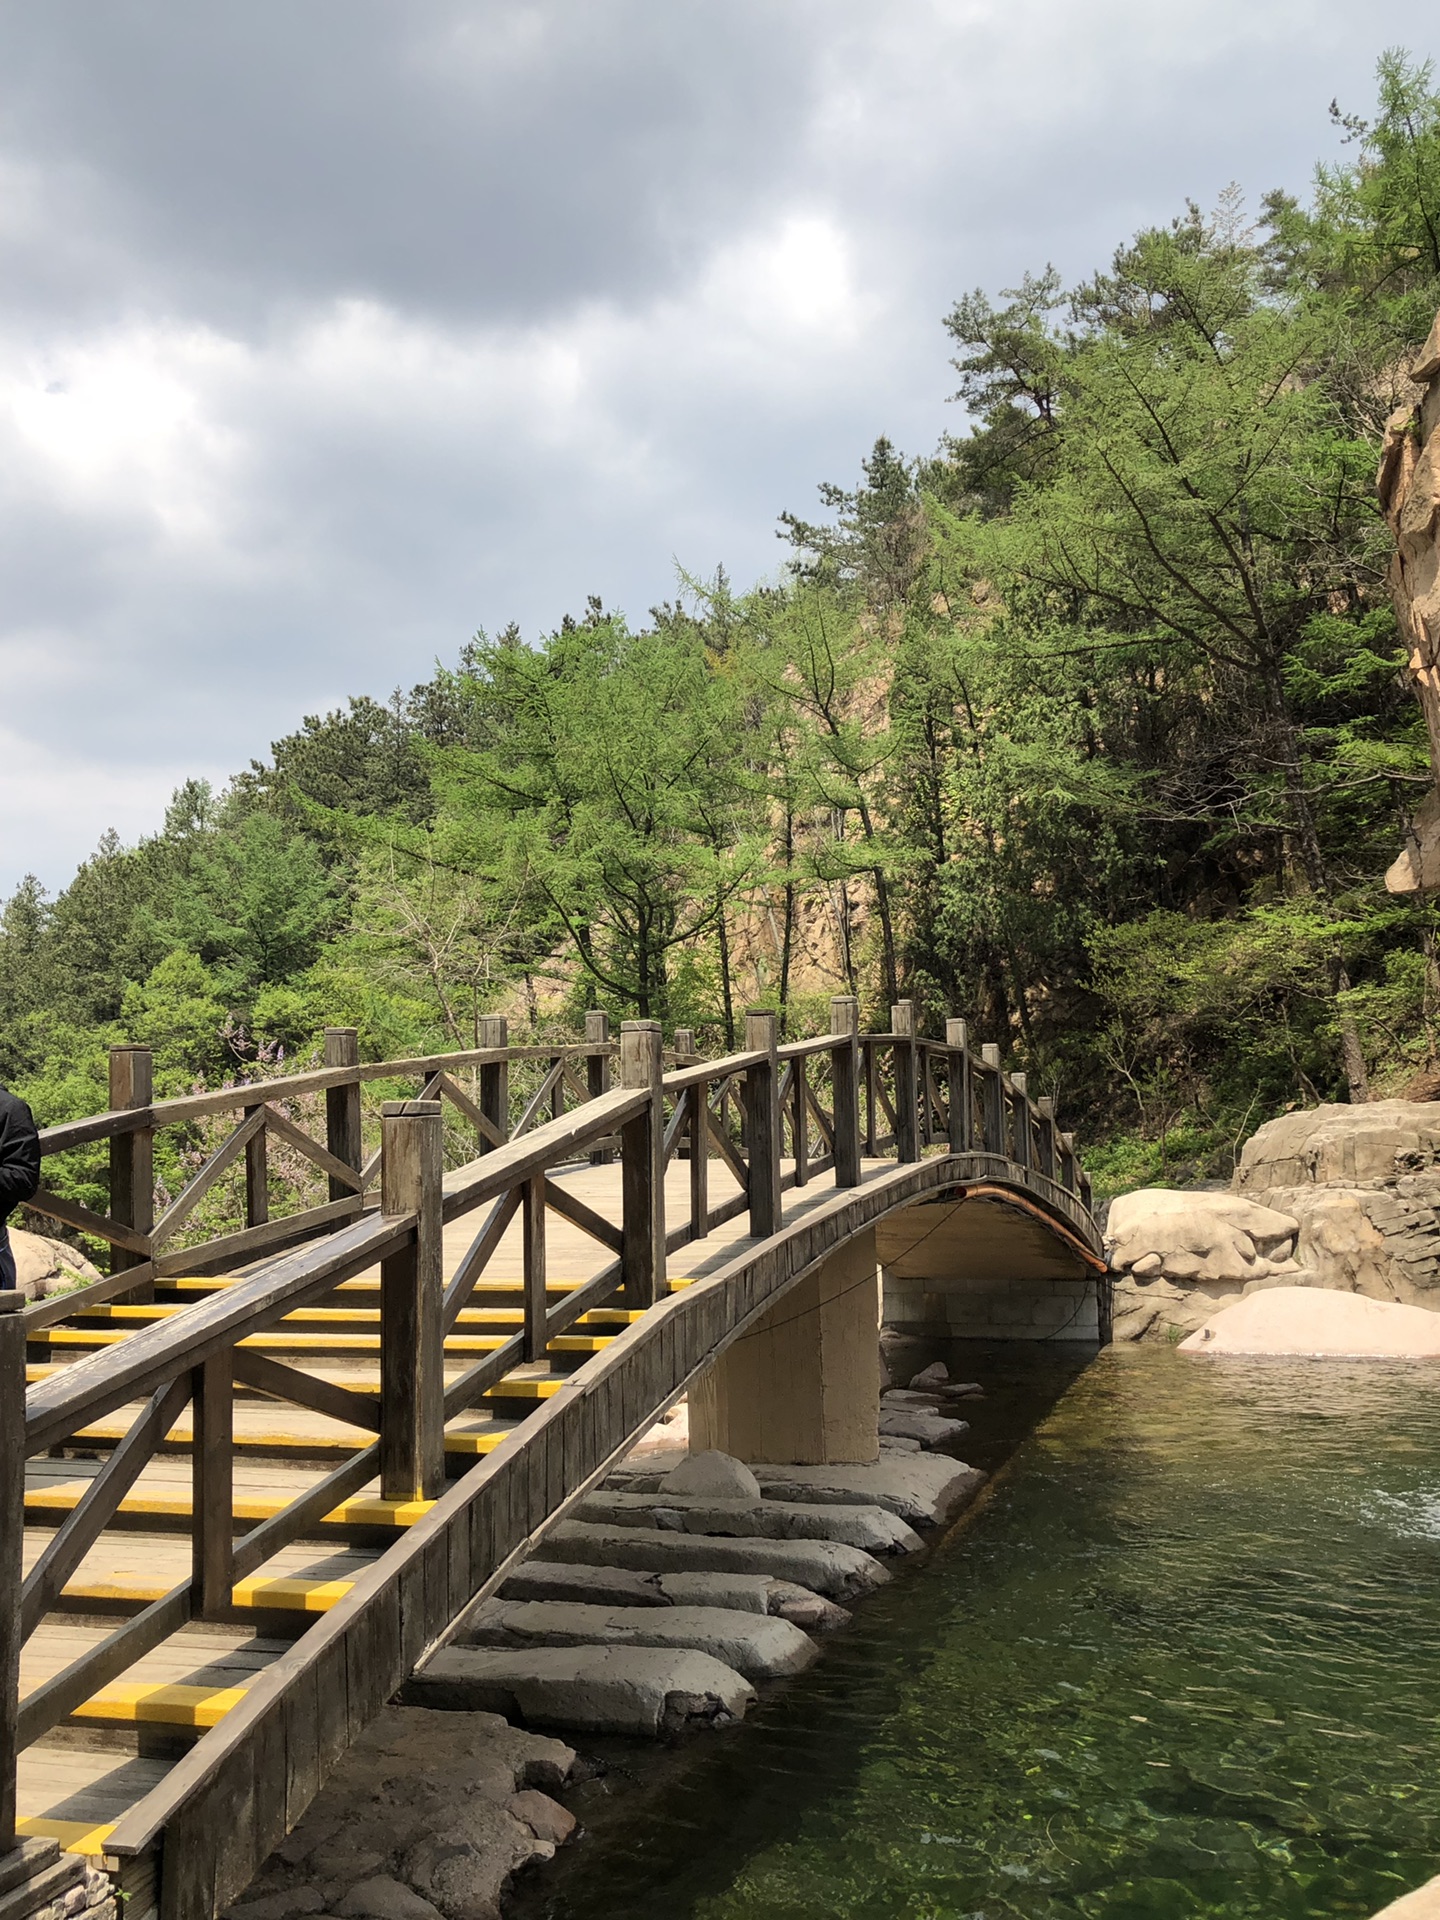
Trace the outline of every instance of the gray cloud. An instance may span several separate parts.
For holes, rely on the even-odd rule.
[[[156,824],[171,785],[190,771],[223,777],[314,708],[418,678],[481,625],[549,626],[593,590],[637,616],[673,588],[673,561],[750,578],[776,567],[775,514],[811,502],[816,480],[849,475],[878,431],[924,451],[953,420],[941,314],[960,290],[1005,285],[1048,259],[1078,276],[1139,226],[1239,181],[1300,189],[1332,138],[1323,109],[1333,93],[1364,109],[1379,49],[1414,37],[1413,15],[1388,0],[1206,0],[1186,10],[1131,0],[698,0],[666,8],[631,0],[327,0],[208,10],[169,0],[114,0],[103,9],[15,8],[0,18],[0,812],[0,891],[30,867],[57,886],[108,824],[131,836]]]

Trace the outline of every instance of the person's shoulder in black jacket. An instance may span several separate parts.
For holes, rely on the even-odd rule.
[[[16,1207],[33,1196],[39,1185],[41,1160],[39,1136],[34,1117],[28,1105],[0,1083],[0,1226]]]

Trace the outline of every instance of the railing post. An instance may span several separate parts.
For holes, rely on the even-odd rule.
[[[592,1099],[600,1097],[610,1089],[610,1060],[609,1056],[593,1054],[587,1057],[586,1066],[587,1089]],[[603,1045],[609,1043],[609,1027],[608,1016],[604,1010],[593,1009],[586,1012],[585,1035],[587,1045]],[[590,1164],[595,1166],[612,1164],[614,1158],[613,1151],[597,1147],[589,1155]]]
[[[109,1213],[116,1222],[147,1235],[153,1230],[153,1129],[144,1127],[109,1137]],[[123,1045],[109,1049],[109,1104],[112,1111],[149,1107],[153,1101],[153,1059],[149,1046]],[[116,1247],[111,1250],[111,1272],[118,1272],[144,1263],[144,1256]],[[142,1304],[154,1300],[153,1280],[140,1283],[121,1298]]]
[[[1038,1118],[1036,1128],[1036,1164],[1040,1172],[1053,1179],[1056,1174],[1056,1135],[1053,1097],[1041,1096],[1035,1102]]]
[[[544,1359],[548,1342],[546,1274],[546,1176],[542,1169],[525,1180],[522,1197],[523,1251],[524,1358],[528,1363]]]
[[[190,1603],[192,1618],[214,1620],[230,1612],[233,1595],[233,1377],[231,1350],[227,1350],[194,1367],[191,1378],[192,1426],[192,1570]]]
[[[677,1067],[682,1063],[682,1057],[693,1058],[696,1054],[694,1031],[689,1029],[676,1029],[674,1035],[674,1049]],[[688,1120],[681,1135],[676,1157],[687,1161],[692,1157],[693,1141],[693,1129]]]
[[[809,1172],[809,1119],[807,1093],[807,1060],[805,1055],[796,1055],[792,1061],[792,1142],[795,1182],[797,1188],[808,1184]]]
[[[746,1068],[744,1087],[745,1136],[748,1162],[749,1223],[751,1235],[761,1238],[775,1234],[781,1225],[780,1116],[778,1097],[778,1016],[770,1010],[748,1010],[745,1017],[745,1052],[765,1055],[760,1064]]]
[[[858,999],[849,995],[831,997],[831,1033],[834,1039],[830,1052],[835,1135],[834,1158],[835,1185],[840,1188],[858,1187],[861,1180],[861,1157],[859,1091]]]
[[[444,1483],[442,1194],[443,1122],[440,1100],[385,1101],[382,1110],[382,1211],[387,1215],[416,1214],[415,1237],[381,1263],[381,1320],[380,1473],[382,1498],[397,1500],[437,1498]]]
[[[918,1126],[918,1095],[914,1003],[908,999],[893,1004],[891,1016],[894,1056],[897,1159],[903,1163],[917,1161],[920,1157]]]
[[[22,1315],[25,1299],[20,1291],[0,1291],[0,1857],[15,1845],[17,1735],[20,1640],[20,1598],[23,1572],[25,1439],[25,1328]]]
[[[357,1071],[354,1080],[327,1089],[325,1098],[327,1151],[358,1173],[364,1165],[362,1133],[361,1089]],[[326,1068],[359,1068],[358,1033],[355,1028],[331,1026],[324,1029],[324,1064]],[[353,1190],[331,1175],[329,1182],[329,1198],[334,1201],[353,1196]]]
[[[1033,1164],[1032,1141],[1028,1092],[1028,1076],[1023,1072],[1010,1074],[1012,1093],[1012,1156],[1020,1166],[1028,1167]]]
[[[641,1112],[621,1129],[622,1236],[621,1271],[625,1301],[628,1308],[644,1310],[666,1294],[666,1241],[664,1195],[663,1034],[658,1020],[623,1021],[620,1038],[621,1085],[627,1089],[645,1089],[650,1097]]]
[[[995,1043],[983,1043],[982,1048],[982,1059],[987,1068],[992,1070],[985,1075],[982,1122],[983,1149],[988,1153],[1000,1155],[1006,1152],[1004,1094],[1000,1046]]]
[[[878,1045],[874,1036],[865,1036],[859,1044],[863,1061],[865,1085],[865,1122],[864,1151],[868,1158],[878,1157],[878,1145],[880,1136],[878,1086]]]
[[[1077,1189],[1077,1168],[1074,1133],[1066,1131],[1058,1134],[1059,1148],[1057,1178],[1062,1186],[1074,1193]]]
[[[479,1070],[479,1095],[477,1104],[488,1122],[497,1132],[502,1143],[509,1138],[509,1073],[508,1060],[482,1065]],[[485,1049],[504,1049],[508,1047],[508,1022],[505,1016],[483,1016],[478,1023],[479,1045]],[[481,1153],[490,1149],[491,1142],[483,1139],[480,1144]]]
[[[969,1152],[972,1148],[973,1110],[967,1021],[962,1018],[949,1018],[946,1023],[946,1043],[949,1050],[948,1073],[948,1123],[949,1151],[954,1154]]]
[[[708,1082],[700,1081],[691,1087],[685,1096],[689,1102],[688,1123],[690,1226],[693,1240],[707,1236],[709,1226],[708,1170],[710,1147],[708,1119]]]
[[[265,1224],[269,1218],[268,1195],[268,1143],[264,1126],[245,1145],[245,1219],[247,1227]],[[263,1102],[242,1109],[242,1119],[249,1119]],[[336,1183],[332,1176],[330,1183],[331,1198],[335,1197]]]

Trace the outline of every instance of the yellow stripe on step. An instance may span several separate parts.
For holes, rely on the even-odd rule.
[[[354,1583],[347,1580],[324,1581],[299,1577],[251,1578],[238,1583],[233,1590],[233,1605],[240,1609],[316,1612],[326,1612],[350,1591]],[[79,1582],[65,1586],[64,1597],[69,1601],[146,1606],[164,1597],[169,1588],[137,1580],[132,1582],[112,1581]]]
[[[566,1382],[558,1378],[507,1378],[487,1391],[483,1398],[547,1398],[558,1392]]]
[[[323,1581],[278,1577],[269,1579],[253,1578],[237,1583],[233,1591],[233,1604],[238,1608],[263,1610],[269,1608],[287,1611],[326,1612],[350,1592],[354,1583],[346,1580]]]
[[[347,1501],[325,1515],[320,1524],[405,1528],[417,1523],[435,1503],[425,1500],[388,1500],[377,1497],[359,1497]],[[190,1494],[143,1493],[126,1496],[119,1504],[119,1513],[144,1517],[188,1518],[193,1510]],[[28,1489],[25,1496],[26,1514],[61,1514],[75,1510],[91,1482],[81,1481]],[[235,1518],[260,1522],[279,1514],[292,1504],[291,1500],[236,1497],[232,1504]]]
[[[224,1715],[244,1699],[245,1688],[214,1689],[173,1684],[119,1684],[102,1689],[75,1709],[72,1718],[88,1722],[120,1723],[129,1725],[160,1724],[198,1730],[215,1727]]]
[[[31,1837],[53,1839],[67,1852],[92,1857],[103,1854],[105,1842],[114,1830],[114,1823],[98,1825],[89,1822],[56,1820],[41,1816],[18,1818],[15,1823],[17,1834],[25,1838]]]
[[[445,1438],[445,1451],[450,1454],[478,1457],[486,1455],[497,1448],[509,1438],[514,1429],[507,1429],[496,1432],[474,1432],[446,1433]]]

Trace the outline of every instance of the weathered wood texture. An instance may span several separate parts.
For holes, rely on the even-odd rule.
[[[943,1045],[918,1034],[907,1002],[893,1011],[890,1034],[860,1036],[854,1000],[834,1002],[831,1033],[778,1048],[774,1014],[747,1015],[745,1052],[665,1072],[659,1025],[627,1023],[618,1046],[620,1087],[603,1016],[588,1021],[585,1048],[506,1050],[504,1021],[489,1020],[472,1053],[387,1066],[421,1071],[422,1098],[388,1104],[377,1212],[361,1212],[360,1079],[381,1070],[353,1064],[353,1034],[327,1033],[326,1068],[269,1085],[262,1104],[238,1089],[233,1098],[154,1106],[134,1049],[118,1063],[111,1093],[115,1112],[53,1133],[57,1146],[106,1135],[118,1146],[111,1223],[141,1264],[98,1285],[109,1291],[167,1270],[158,1235],[135,1192],[135,1170],[161,1117],[238,1109],[243,1118],[197,1179],[244,1155],[252,1175],[247,1214],[264,1212],[250,1149],[267,1131],[281,1133],[328,1176],[332,1197],[299,1230],[324,1237],[38,1381],[28,1397],[23,1434],[0,1461],[43,1454],[127,1404],[147,1402],[35,1564],[25,1624],[33,1624],[191,1401],[190,1575],[26,1696],[17,1736],[29,1741],[160,1646],[185,1619],[225,1614],[235,1583],[283,1566],[291,1545],[378,1476],[392,1502],[435,1502],[121,1820],[107,1844],[120,1860],[162,1858],[161,1905],[168,1920],[207,1920],[249,1879],[332,1764],[475,1594],[490,1590],[517,1556],[733,1342],[808,1281],[818,1331],[857,1319],[849,1270],[886,1212],[928,1196],[997,1198],[1043,1221],[1093,1271],[1103,1267],[1086,1188],[1068,1136],[997,1055],[975,1063],[961,1022],[948,1027]],[[343,1461],[236,1537],[235,1386],[288,1399],[357,1435]],[[553,1341],[617,1294],[640,1317],[576,1373],[547,1381],[533,1413],[447,1491],[444,1425],[521,1364],[543,1363]],[[282,1364],[242,1343],[378,1264],[378,1395]],[[466,1306],[518,1212],[523,1273],[514,1335],[468,1344],[489,1349],[446,1374],[446,1331],[460,1329]],[[748,1210],[751,1240],[680,1293],[667,1292],[667,1251],[699,1241]],[[615,1257],[549,1300],[547,1214]],[[557,1170],[620,1152],[609,1217],[554,1177]],[[326,1142],[322,1148],[277,1110],[284,1086],[327,1092]],[[441,1097],[475,1129],[479,1158],[444,1175]],[[256,1220],[200,1252],[244,1259],[297,1224]],[[667,1236],[664,1166],[683,1150],[689,1218]],[[512,1130],[507,1073],[518,1059],[543,1063],[538,1085]],[[14,1528],[3,1533],[5,1621],[21,1625]],[[443,1284],[442,1227],[477,1214],[477,1228]],[[860,1143],[894,1142],[900,1165],[867,1168]],[[479,1069],[474,1100],[451,1078],[450,1068]],[[13,1696],[3,1708],[4,1738],[17,1735]],[[836,1191],[813,1193],[813,1180],[833,1170]],[[821,1425],[843,1426],[843,1409],[823,1409]]]

